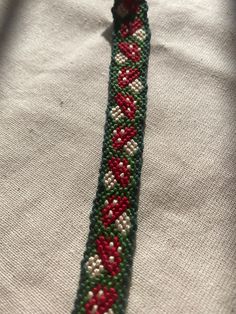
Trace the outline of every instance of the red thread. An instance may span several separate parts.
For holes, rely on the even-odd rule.
[[[93,296],[91,298],[85,305],[86,314],[103,314],[110,309],[117,299],[118,297],[117,291],[113,288],[108,288],[99,284],[94,288],[93,287],[92,292]],[[94,310],[95,305],[96,307],[96,313]]]
[[[132,95],[118,93],[115,97],[116,102],[119,106],[124,114],[130,119],[134,119],[136,110],[136,106],[134,102],[135,101]]]
[[[130,141],[137,133],[136,129],[133,126],[129,127],[121,127],[121,126],[116,129],[116,133],[113,137],[112,140],[113,144],[113,148],[116,149],[122,149],[124,145],[126,145],[128,141]]]
[[[130,13],[134,13],[137,12],[138,8],[138,2],[140,1],[136,0],[123,0],[124,5],[128,10]]]
[[[120,243],[117,236],[113,238],[109,238],[107,239],[103,236],[99,236],[99,237],[96,241],[97,251],[102,261],[102,263],[107,271],[113,276],[115,276],[120,270],[119,266],[121,262],[121,258],[119,253],[118,251],[118,247],[120,247]]]
[[[140,50],[139,46],[136,43],[122,42],[118,45],[121,51],[126,57],[130,59],[134,62],[138,62],[140,59]]]
[[[138,69],[136,68],[127,67],[123,67],[120,72],[118,78],[118,83],[121,88],[123,88],[127,86],[140,76],[140,73]]]
[[[142,28],[143,24],[141,20],[138,18],[131,22],[129,21],[124,23],[121,27],[121,35],[124,39],[125,38],[130,35],[133,35],[138,29]]]
[[[121,158],[112,157],[108,162],[109,167],[113,173],[117,181],[119,182],[122,187],[126,187],[129,184],[130,174],[129,166],[128,161],[126,158],[121,159]]]
[[[115,220],[127,210],[129,206],[129,201],[127,197],[125,196],[123,197],[114,195],[112,196],[111,196],[107,199],[108,203],[102,210],[102,220],[103,224],[106,228],[111,224],[115,222]]]

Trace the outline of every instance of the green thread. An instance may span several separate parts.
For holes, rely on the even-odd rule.
[[[90,217],[90,230],[83,260],[81,264],[81,273],[79,286],[73,314],[102,314],[106,313],[123,314],[126,308],[135,243],[135,235],[137,227],[137,220],[138,198],[142,160],[144,128],[146,112],[147,92],[147,72],[150,43],[150,33],[147,16],[147,6],[146,1],[140,1],[138,5],[138,11],[122,20],[114,13],[114,24],[112,58],[110,68],[109,93],[106,115],[106,121],[101,164],[97,191]],[[128,201],[128,208],[122,208],[122,203],[117,201],[118,196]],[[119,106],[116,99],[121,100],[123,96],[129,99],[125,105]],[[126,136],[135,128],[135,134],[130,141],[126,141]],[[120,49],[119,43],[125,43],[124,54]],[[139,52],[132,50],[134,46],[140,48]],[[112,224],[109,219],[113,219],[113,214],[116,219]],[[122,1],[115,1],[115,7]],[[116,241],[120,246],[114,249]],[[110,196],[114,198],[113,203],[109,200]],[[134,71],[133,77],[128,76]],[[107,226],[102,222],[106,220]],[[116,137],[114,132],[119,132]],[[112,206],[110,211],[105,211]],[[139,74],[135,75],[138,69]]]

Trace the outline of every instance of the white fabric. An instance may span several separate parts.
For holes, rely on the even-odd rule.
[[[89,215],[96,190],[104,128],[110,57],[111,8],[112,0],[53,0],[23,1],[1,0],[0,8],[0,175],[0,314],[66,314],[72,310],[78,284],[81,262],[89,226]],[[197,0],[193,1],[171,0],[149,0],[149,13],[152,35],[152,42],[148,80],[149,85],[144,157],[138,222],[137,247],[134,263],[132,283],[127,314],[154,314],[158,313],[179,314],[229,314],[235,311],[235,218],[235,111],[234,20],[232,2],[220,0]]]

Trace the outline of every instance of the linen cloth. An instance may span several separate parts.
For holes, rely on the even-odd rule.
[[[111,0],[48,0],[26,1],[2,0],[0,4],[0,206],[0,314],[69,314],[73,308],[79,278],[80,266],[89,228],[89,216],[96,190],[104,129],[111,47]],[[127,313],[154,314],[158,313],[179,314],[198,313],[227,314],[236,312],[235,295],[236,290],[235,255],[235,207],[236,203],[235,172],[235,117],[236,112],[235,67],[235,39],[233,2],[220,0],[197,0],[193,1],[171,0],[149,0],[149,16],[152,35],[148,82],[149,86],[144,155],[138,218],[137,244]]]

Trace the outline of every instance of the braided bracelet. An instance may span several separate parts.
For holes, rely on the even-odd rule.
[[[81,276],[73,314],[117,314],[124,313],[127,302],[128,290],[131,274],[132,261],[134,253],[138,199],[142,159],[147,87],[146,83],[150,41],[150,33],[147,16],[147,4],[145,0],[116,0],[112,10],[114,19],[112,58],[110,68],[109,93],[102,159],[96,196],[90,218],[91,224],[84,258],[81,264]]]

